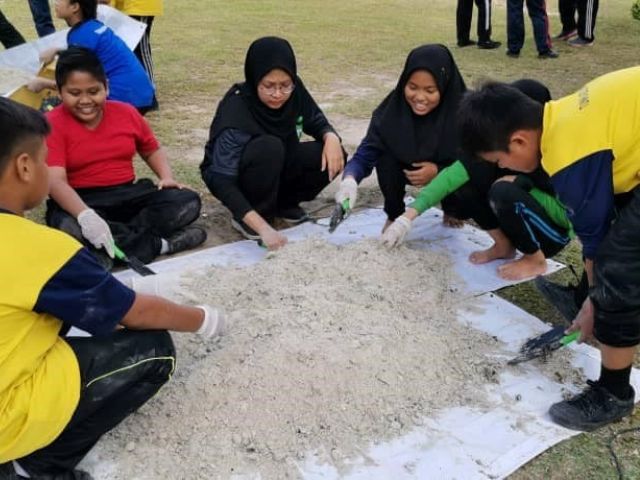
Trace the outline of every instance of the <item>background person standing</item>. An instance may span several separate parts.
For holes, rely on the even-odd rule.
[[[577,6],[578,16],[577,29],[578,37],[566,42],[573,47],[580,47],[591,46],[595,40],[594,33],[596,20],[599,4],[599,0],[577,0]]]
[[[99,0],[99,3],[109,4],[136,20],[144,23],[147,27],[143,36],[134,51],[135,54],[139,59],[152,82],[156,86],[150,39],[151,31],[155,17],[163,15],[163,0]],[[151,111],[155,110],[159,107],[155,95]]]
[[[37,33],[40,38],[55,32],[55,28],[53,22],[51,14],[50,5],[48,0],[29,0],[29,5]]]
[[[552,50],[552,44],[549,32],[549,27],[548,16],[546,10],[545,0],[526,0],[526,6],[533,27],[534,37],[539,58],[543,59],[548,58],[557,58],[558,54]],[[507,24],[508,46],[507,55],[511,57],[518,57],[521,49],[524,43],[525,31],[523,9],[525,0],[507,0]]]
[[[25,40],[18,30],[13,26],[0,10],[0,41],[6,49],[25,43]]]
[[[494,49],[499,47],[502,43],[491,40],[491,0],[475,0],[478,11],[477,26],[477,34],[478,38],[477,47],[483,49]],[[470,39],[470,32],[474,0],[462,0],[458,0],[456,13],[457,43],[458,47],[463,47],[476,44],[476,42]]]

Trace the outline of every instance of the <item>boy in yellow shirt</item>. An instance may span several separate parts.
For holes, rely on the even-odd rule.
[[[492,82],[465,97],[461,103],[459,118],[464,149],[502,167],[528,173],[541,166],[549,176],[553,187],[568,216],[581,243],[590,290],[569,331],[581,330],[581,340],[593,336],[600,342],[601,370],[598,381],[589,380],[587,389],[570,399],[554,404],[549,412],[553,421],[568,428],[589,431],[631,414],[634,407],[635,392],[629,381],[635,353],[640,340],[640,165],[640,66],[606,74],[591,81],[573,94],[541,106],[510,86]]]
[[[209,306],[191,307],[179,305],[158,297],[136,293],[111,276],[79,242],[62,232],[35,223],[24,218],[24,213],[40,204],[49,192],[46,137],[50,130],[47,121],[39,112],[0,97],[0,265],[0,478],[15,479],[30,477],[60,480],[92,478],[74,468],[103,434],[110,430],[151,398],[170,377],[175,367],[175,351],[168,330],[195,332],[205,337],[220,334],[224,324],[223,313]],[[72,326],[88,331],[92,337],[65,338],[61,335]]]

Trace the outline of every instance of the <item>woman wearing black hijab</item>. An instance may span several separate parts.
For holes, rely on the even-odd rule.
[[[432,44],[418,47],[410,52],[396,87],[374,111],[367,133],[350,162],[346,166],[336,201],[341,204],[348,199],[350,208],[354,207],[357,195],[357,184],[376,168],[379,184],[384,196],[384,209],[388,218],[383,230],[405,211],[404,198],[406,184],[422,187],[436,176],[439,170],[453,163],[457,157],[456,108],[466,89],[464,81],[449,50],[443,45]],[[457,206],[454,200],[448,198],[443,201],[443,208],[448,222],[451,216],[455,217]]]
[[[245,82],[232,86],[220,103],[212,123],[203,161],[200,167],[202,177],[210,190],[232,213],[232,226],[248,238],[261,241],[271,250],[286,244],[286,237],[272,228],[270,222],[277,216],[290,223],[299,223],[309,218],[298,203],[313,199],[344,167],[345,155],[338,136],[297,75],[295,54],[288,41],[275,37],[264,37],[253,42],[247,53],[245,63]],[[315,141],[299,142],[303,132],[313,137]]]
[[[384,233],[382,241],[390,247],[400,244],[409,231],[413,220],[446,196],[455,195],[465,206],[466,214],[476,222],[495,241],[491,247],[471,253],[469,261],[474,264],[482,264],[498,259],[512,259],[518,250],[524,254],[520,259],[504,263],[498,267],[498,275],[508,280],[517,280],[545,273],[547,267],[545,259],[558,253],[568,243],[573,232],[564,208],[556,198],[548,177],[541,168],[529,174],[523,174],[499,167],[489,162],[462,157],[450,166],[442,170],[432,182],[421,190],[417,197]],[[537,80],[523,79],[510,84],[542,105],[551,99],[550,91]]]

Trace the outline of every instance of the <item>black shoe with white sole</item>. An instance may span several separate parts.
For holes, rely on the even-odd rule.
[[[589,380],[587,381],[588,387],[581,393],[568,400],[562,401],[552,405],[549,411],[552,420],[557,424],[569,429],[583,431],[592,431],[631,414],[634,407],[635,394],[633,387],[629,386],[630,392],[628,399],[620,399],[614,395],[597,382]]]

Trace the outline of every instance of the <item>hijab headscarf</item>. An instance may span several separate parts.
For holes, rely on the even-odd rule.
[[[221,102],[211,128],[212,137],[216,137],[225,128],[237,128],[252,134],[260,134],[267,133],[278,137],[285,141],[291,141],[296,135],[296,123],[303,110],[305,102],[313,101],[301,80],[297,75],[297,66],[294,51],[287,40],[276,37],[264,37],[254,41],[247,51],[244,68],[245,82],[233,86],[227,93]],[[262,78],[274,69],[280,69],[289,74],[295,87],[287,101],[278,109],[271,109],[258,98],[258,86]]]
[[[439,165],[446,165],[456,159],[458,148],[458,138],[455,118],[458,105],[466,89],[464,81],[450,52],[444,45],[430,44],[418,47],[411,51],[406,60],[404,68],[395,88],[374,111],[368,136],[373,145],[392,154],[397,160],[408,165],[418,161],[431,161]],[[411,75],[418,70],[425,70],[433,76],[440,94],[440,104],[425,116],[415,115],[405,98],[404,89]]]

